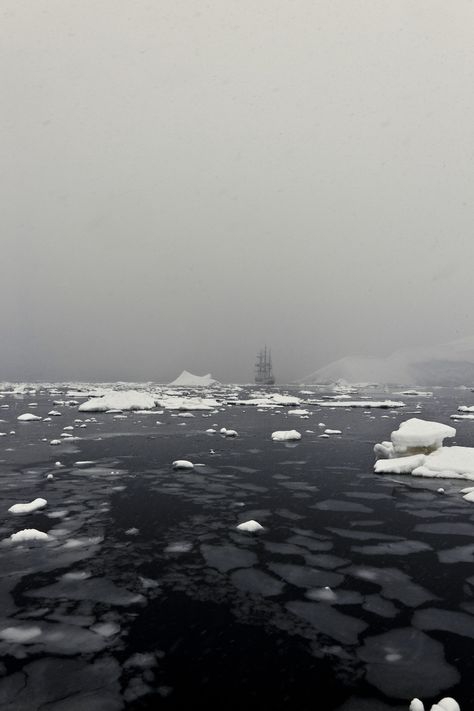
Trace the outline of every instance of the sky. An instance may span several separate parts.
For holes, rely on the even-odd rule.
[[[346,355],[387,355],[399,347],[429,345],[474,335],[472,299],[474,259],[474,2],[468,0],[53,0],[2,0],[0,4],[0,380],[171,381],[184,369],[228,382],[252,382],[256,352],[265,344],[271,346],[277,382],[289,382]]]

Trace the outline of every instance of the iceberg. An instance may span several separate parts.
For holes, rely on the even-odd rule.
[[[441,447],[444,439],[448,437],[455,437],[457,431],[454,427],[431,421],[427,421],[416,418],[412,418],[400,424],[399,430],[392,432],[391,437],[394,451],[396,455],[411,454],[415,454],[422,450],[425,454],[429,451],[433,451]]]
[[[219,384],[217,380],[213,379],[210,373],[202,376],[195,375],[185,370],[183,370],[181,374],[173,381],[168,385],[172,386],[193,387],[209,387],[213,385]]]

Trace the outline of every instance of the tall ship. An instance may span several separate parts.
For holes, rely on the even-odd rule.
[[[258,353],[255,368],[255,384],[274,385],[275,381],[272,368],[271,352],[266,346]]]

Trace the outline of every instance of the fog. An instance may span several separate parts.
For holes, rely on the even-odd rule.
[[[2,0],[0,17],[1,85],[0,380],[172,380],[183,368],[227,382],[251,382],[255,355],[264,344],[271,345],[277,382],[290,382],[345,354],[387,355],[400,346],[427,345],[474,334],[472,295],[474,252],[474,56],[473,47],[474,3],[468,0],[396,0],[209,0],[80,0]]]

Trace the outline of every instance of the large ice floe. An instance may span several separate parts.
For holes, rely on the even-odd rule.
[[[82,412],[106,412],[109,410],[149,410],[155,407],[155,399],[151,394],[134,390],[127,391],[110,391],[99,397],[95,397],[81,404],[78,409]]]
[[[290,430],[286,431],[276,431],[272,433],[271,437],[273,441],[294,441],[301,440],[301,435],[298,431],[294,430]]]
[[[374,451],[378,458],[374,465],[375,473],[382,473],[411,474],[415,476],[450,478],[460,478],[474,480],[474,448],[458,446],[444,447],[443,442],[445,438],[453,438],[456,434],[456,429],[450,426],[440,423],[412,418],[400,424],[399,430],[392,432],[390,442],[383,442],[375,445]]]

